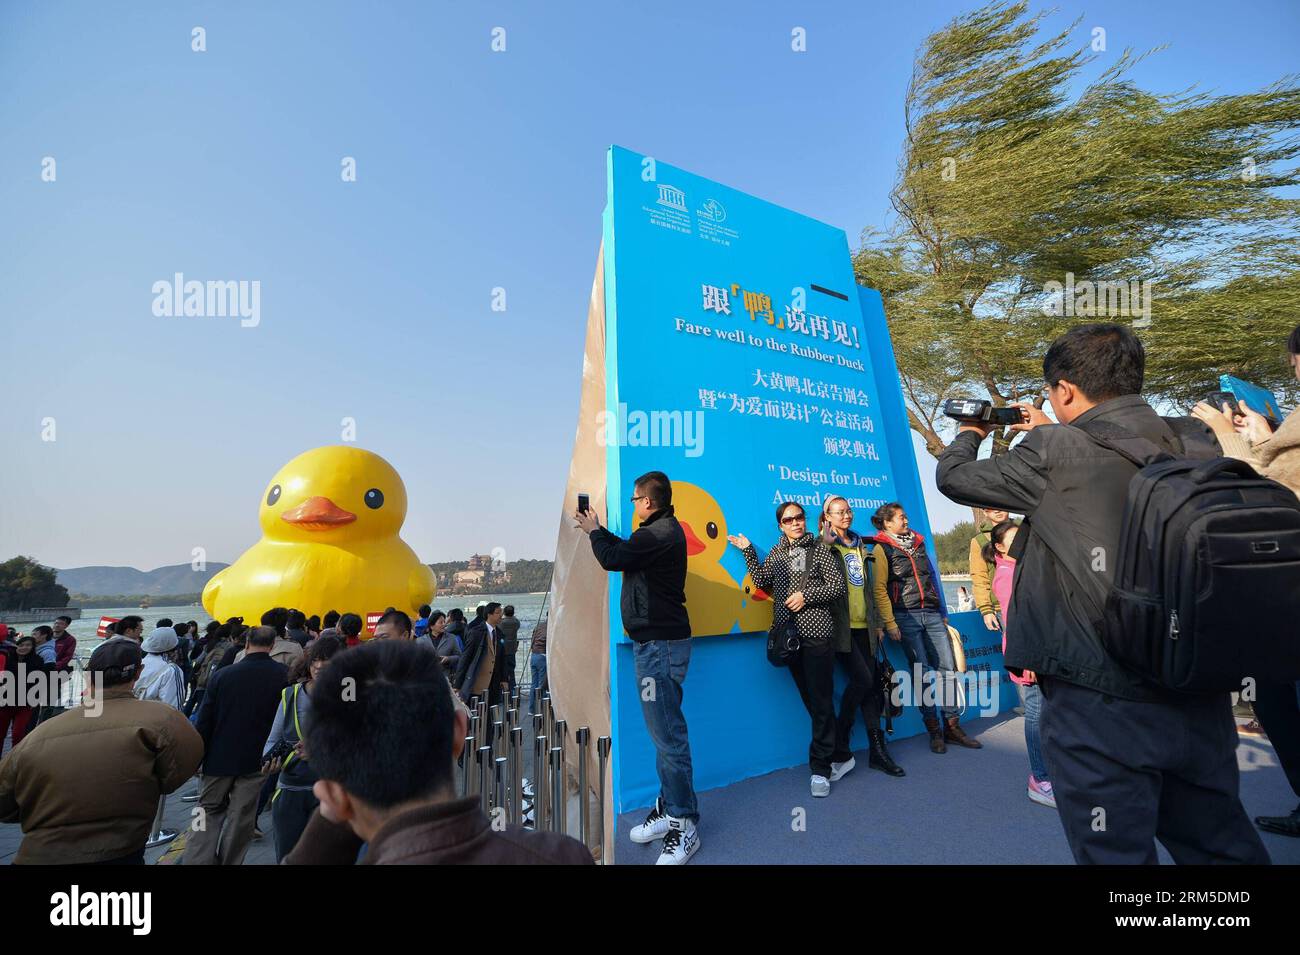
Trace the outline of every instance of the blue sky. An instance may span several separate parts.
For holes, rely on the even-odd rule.
[[[902,133],[902,101],[914,54],[926,35],[972,4],[742,3],[41,3],[12,0],[0,7],[0,331],[7,391],[0,416],[0,559],[23,552],[55,566],[178,564],[201,546],[212,560],[232,560],[257,537],[256,504],[270,475],[299,451],[339,441],[343,417],[355,418],[357,444],[386,456],[405,478],[411,503],[404,536],[427,561],[504,548],[507,559],[551,557],[576,418],[586,306],[599,240],[607,145],[622,144],[843,228],[853,241],[865,226],[884,226]],[[1147,89],[1240,92],[1264,86],[1295,69],[1300,6],[1263,1],[1238,9],[1207,3],[1063,3],[1048,22],[1061,27],[1083,14],[1076,41],[1086,45],[1094,25],[1108,31],[1100,68],[1124,49],[1169,45],[1134,73]],[[192,278],[261,281],[261,324],[242,329],[236,319],[155,317],[151,285],[179,271]],[[968,513],[930,494],[933,524],[943,529]],[[808,52],[791,52],[790,30],[806,28]],[[357,182],[340,181],[342,157],[356,157]],[[505,27],[507,52],[491,52],[491,29]],[[191,51],[192,27],[205,27],[207,52]],[[57,181],[40,180],[44,156],[56,159]],[[505,312],[490,309],[494,286],[507,292]],[[42,440],[42,421],[53,418],[56,441]]]

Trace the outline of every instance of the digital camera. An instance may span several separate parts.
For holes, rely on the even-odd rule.
[[[1001,427],[1024,423],[1028,420],[1022,408],[1016,406],[996,407],[989,400],[957,398],[948,400],[944,403],[943,412],[945,416],[964,423],[991,423]]]

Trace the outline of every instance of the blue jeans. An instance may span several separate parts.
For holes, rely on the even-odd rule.
[[[1039,687],[1036,683],[1022,686],[1024,706],[1025,736],[1031,772],[1039,782],[1048,781],[1050,777],[1042,756],[1040,722],[1042,695]]]
[[[698,808],[693,788],[692,769],[687,727],[682,711],[683,688],[692,650],[691,639],[659,640],[635,643],[633,649],[637,688],[647,729],[656,750],[656,766],[661,785],[660,796],[667,814],[676,818],[698,821]]]
[[[938,610],[896,610],[896,619],[909,665],[914,666],[920,662],[923,681],[934,680],[934,692],[941,693],[942,708],[945,719],[958,718],[955,665],[950,640],[943,615]],[[938,719],[937,706],[920,704],[924,684],[913,688],[924,718]],[[925,675],[937,671],[938,676],[930,679]]]
[[[530,659],[531,675],[530,712],[534,713],[538,712],[538,703],[546,680],[547,664],[547,656],[543,653],[532,653]]]

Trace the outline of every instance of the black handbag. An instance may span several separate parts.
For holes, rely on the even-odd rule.
[[[798,632],[795,613],[788,611],[784,631],[778,631],[775,627],[768,633],[767,650],[767,659],[774,667],[788,667],[792,656],[800,652],[801,644]],[[791,555],[790,581],[787,591],[792,592],[801,590],[806,586],[807,574],[805,562],[807,556],[800,550],[797,555]]]
[[[779,634],[775,629],[769,632],[767,644],[767,659],[774,667],[788,667],[792,656],[799,652],[801,646],[793,613],[789,614],[785,631]]]

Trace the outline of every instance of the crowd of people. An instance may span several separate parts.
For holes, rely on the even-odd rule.
[[[1277,430],[1243,402],[1236,408],[1198,403],[1192,417],[1162,419],[1141,396],[1146,358],[1141,343],[1126,325],[1078,325],[1054,341],[1043,359],[1044,397],[1056,414],[1055,422],[1037,404],[1023,403],[1022,439],[1005,453],[980,459],[978,449],[996,425],[966,423],[938,461],[937,486],[949,499],[981,509],[970,555],[973,594],[966,597],[988,629],[1002,631],[1005,666],[1020,690],[1029,765],[1027,797],[1058,812],[1073,856],[1080,863],[1154,863],[1158,839],[1178,863],[1266,863],[1270,859],[1239,798],[1232,701],[1228,692],[1176,692],[1118,660],[1101,638],[1099,620],[1113,582],[1130,483],[1147,461],[1237,458],[1284,487],[1284,510],[1300,503],[1300,412],[1293,412]],[[727,538],[742,551],[753,585],[770,594],[775,612],[766,645],[769,662],[788,669],[811,722],[811,794],[823,798],[856,764],[847,742],[859,708],[870,738],[869,765],[892,776],[904,775],[884,745],[879,718],[888,701],[879,646],[885,638],[901,643],[909,662],[943,687],[936,705],[921,705],[932,753],[943,754],[949,744],[979,749],[960,724],[953,686],[961,638],[949,626],[934,564],[898,501],[877,508],[866,540],[853,530],[850,502],[835,495],[824,500],[815,531],[801,503],[786,500],[775,511],[777,538],[764,559],[744,533]],[[701,847],[688,730],[681,704],[691,653],[689,616],[685,607],[686,538],[673,510],[669,476],[653,470],[634,481],[635,530],[626,540],[607,531],[589,508],[573,514],[602,568],[623,575],[620,607],[624,629],[634,644],[635,679],[656,692],[640,694],[645,725],[656,752],[660,791],[644,822],[630,830],[633,842],[663,841],[659,864],[685,864]],[[1300,684],[1260,672],[1255,708],[1293,788],[1300,797]],[[1269,832],[1300,837],[1299,807],[1288,816],[1259,816],[1254,824]],[[1299,326],[1287,342],[1291,365],[1300,379]],[[836,713],[833,691],[837,663],[848,681]],[[1262,541],[1255,553],[1280,553],[1277,541]],[[1169,632],[1179,637],[1175,612]],[[1137,458],[1133,445],[1154,456]]]
[[[46,675],[71,674],[78,642],[68,629],[73,619],[67,616],[58,616],[52,626],[41,625],[34,628],[30,634],[23,634],[0,622],[0,669],[9,674],[15,686],[26,681],[16,679],[19,673],[27,674],[36,673]],[[0,706],[0,748],[12,729],[13,744],[17,745],[37,724],[63,711],[62,700],[50,698],[40,702],[16,699]]]
[[[276,860],[352,862],[408,862],[407,853],[445,855],[458,861],[592,862],[586,847],[563,836],[491,828],[476,799],[462,800],[450,785],[453,763],[464,743],[466,704],[477,697],[500,699],[513,690],[519,622],[512,606],[482,603],[472,618],[422,607],[416,620],[391,607],[366,635],[360,615],[332,611],[319,618],[291,608],[271,608],[252,626],[237,617],[205,627],[162,619],[146,634],[144,619],[134,614],[114,622],[112,634],[94,649],[84,669],[83,712],[6,714],[14,729],[14,746],[0,764],[0,820],[22,824],[23,836],[16,863],[139,864],[147,849],[176,839],[180,832],[163,827],[168,797],[195,779],[183,801],[195,804],[180,861],[185,865],[241,865],[253,840],[263,838],[257,819],[270,809]],[[57,637],[49,626],[12,642],[22,677],[70,664],[76,647],[62,617]],[[533,709],[545,687],[545,621],[532,633]],[[386,832],[380,853],[375,820],[390,821],[401,835]],[[321,693],[338,693],[347,684],[346,706],[334,706]],[[410,721],[421,714],[440,716],[436,725]],[[360,725],[365,735],[358,743],[344,737]],[[93,790],[110,778],[108,801]],[[455,818],[455,825],[429,827],[430,820]],[[353,846],[347,858],[337,855],[342,845]]]
[[[140,616],[123,617],[89,658],[85,702],[99,709],[96,723],[54,705],[4,708],[0,715],[15,744],[0,766],[0,819],[23,824],[18,862],[140,863],[146,848],[177,836],[162,828],[167,796],[198,776],[184,865],[239,864],[259,832],[256,819],[271,806],[277,860],[287,863],[592,862],[588,849],[563,835],[492,826],[475,799],[458,799],[453,782],[471,699],[499,703],[515,688],[520,623],[512,607],[490,601],[471,619],[421,606],[417,619],[390,607],[367,636],[359,614],[271,608],[252,626],[238,617],[206,626],[162,620],[147,634]],[[1191,417],[1161,418],[1141,396],[1146,353],[1126,325],[1078,325],[1053,342],[1043,360],[1044,392],[1057,418],[1026,402],[1019,443],[983,459],[977,452],[996,426],[965,422],[938,461],[937,486],[950,499],[980,509],[970,552],[972,592],[963,599],[1002,640],[1005,667],[1020,690],[1028,764],[1027,797],[1057,812],[1078,863],[1152,863],[1158,840],[1178,863],[1268,863],[1257,829],[1300,837],[1300,806],[1288,815],[1248,818],[1240,799],[1233,703],[1227,691],[1179,692],[1137,669],[1105,638],[1130,486],[1148,462],[1240,460],[1265,494],[1284,488],[1283,511],[1300,510],[1300,411],[1277,428],[1248,407],[1197,405]],[[881,721],[895,707],[884,641],[899,643],[911,666],[940,689],[934,702],[918,701],[932,754],[982,746],[963,729],[957,687],[962,642],[949,621],[934,559],[898,501],[876,508],[864,537],[847,498],[824,498],[814,528],[803,505],[789,500],[776,507],[774,541],[764,557],[742,532],[727,537],[775,608],[765,647],[769,663],[787,669],[810,720],[810,794],[822,798],[857,765],[849,741],[859,714],[868,731],[868,766],[894,778],[906,775],[887,748]],[[652,470],[634,481],[635,530],[626,540],[608,531],[589,507],[573,515],[601,568],[623,575],[620,612],[633,654],[645,725],[654,747],[661,792],[630,838],[642,844],[663,840],[658,864],[685,864],[701,847],[689,734],[681,702],[693,644],[686,602],[687,546],[666,473]],[[1253,709],[1300,797],[1300,687],[1289,674],[1259,673]],[[69,668],[77,647],[65,617],[26,636],[0,630],[5,669],[55,674]],[[546,680],[546,623],[540,622],[529,645],[533,710]],[[1299,326],[1287,341],[1291,364],[1300,379]],[[836,709],[835,669],[847,678]]]

